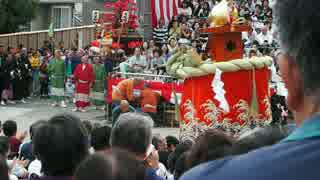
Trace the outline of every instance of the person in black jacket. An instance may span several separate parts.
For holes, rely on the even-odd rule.
[[[21,74],[22,76],[23,82],[22,80],[23,92],[23,98],[25,99],[29,97],[30,95],[30,89],[32,82],[32,68],[31,64],[29,60],[27,49],[23,48],[20,53],[21,59],[21,65],[23,66]]]
[[[5,58],[4,62],[2,66],[3,72],[2,78],[3,82],[2,100],[1,104],[4,105],[7,103],[14,103],[14,101],[11,101],[12,99],[13,94],[12,89],[12,82],[14,75],[14,70],[16,65],[15,60],[14,53],[15,55],[15,49],[10,47],[8,49],[9,54],[5,57]]]
[[[6,57],[5,52],[3,46],[4,45],[0,45],[0,101],[1,105],[6,105],[4,101],[2,99],[2,93],[4,89],[4,65]]]
[[[22,103],[26,103],[25,99],[25,92],[26,84],[27,68],[24,61],[23,61],[21,56],[18,52],[14,57],[14,63],[15,65],[12,72],[11,71],[12,79],[12,84],[14,100],[17,101],[21,101]]]

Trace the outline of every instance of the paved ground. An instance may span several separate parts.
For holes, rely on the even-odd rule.
[[[67,109],[51,107],[49,100],[41,100],[37,98],[31,100],[26,104],[21,104],[4,106],[0,106],[0,120],[3,122],[7,120],[13,120],[17,121],[19,130],[22,131],[28,130],[29,126],[33,123],[38,120],[46,120],[55,114],[65,112],[72,113],[78,116],[83,120],[88,120],[94,123],[104,124],[109,125],[109,121],[104,119],[104,112],[95,110],[91,110],[86,113],[75,112],[77,113],[72,112],[73,107],[70,103]],[[177,136],[179,131],[177,128],[154,128],[153,133],[156,134],[160,134],[164,136],[171,135]]]

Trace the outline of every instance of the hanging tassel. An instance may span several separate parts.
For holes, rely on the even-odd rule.
[[[182,121],[180,109],[178,98],[178,97],[175,90],[173,90],[174,99],[175,107],[175,118],[178,123],[179,121],[179,125]]]
[[[253,82],[252,89],[252,96],[250,110],[250,118],[256,118],[258,114],[259,110],[259,108],[257,94],[256,80],[255,75],[255,70],[253,67],[252,74],[252,84]]]

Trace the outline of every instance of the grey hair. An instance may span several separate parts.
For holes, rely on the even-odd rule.
[[[145,154],[152,140],[152,128],[154,123],[151,117],[144,114],[134,113],[125,113],[120,116],[118,120],[115,124],[111,132],[110,144],[112,148],[116,147],[122,149],[127,150],[138,155]]]
[[[320,81],[318,77],[320,66],[320,45],[319,47],[320,37],[319,33],[320,31],[320,15],[319,11],[320,7],[320,0],[310,0],[306,1],[296,0],[277,0],[274,5],[274,17],[275,23],[279,29],[279,35],[281,47],[284,52],[293,59],[289,59],[294,62],[298,66],[301,73],[304,89],[306,95],[315,95],[320,88]]]

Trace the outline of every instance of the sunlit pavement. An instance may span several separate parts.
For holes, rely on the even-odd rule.
[[[29,102],[25,104],[8,105],[6,106],[0,106],[0,119],[2,123],[7,120],[13,120],[17,121],[19,130],[22,131],[28,130],[31,124],[39,120],[46,120],[58,113],[70,113],[74,114],[78,116],[83,120],[90,120],[93,124],[97,123],[99,124],[110,125],[109,121],[104,118],[105,112],[91,109],[87,113],[73,112],[72,113],[73,105],[69,103],[67,108],[54,107],[50,106],[50,100],[45,100],[36,98],[27,101]],[[171,135],[178,136],[179,129],[175,128],[154,128],[153,133],[156,134],[160,134],[164,136]]]

